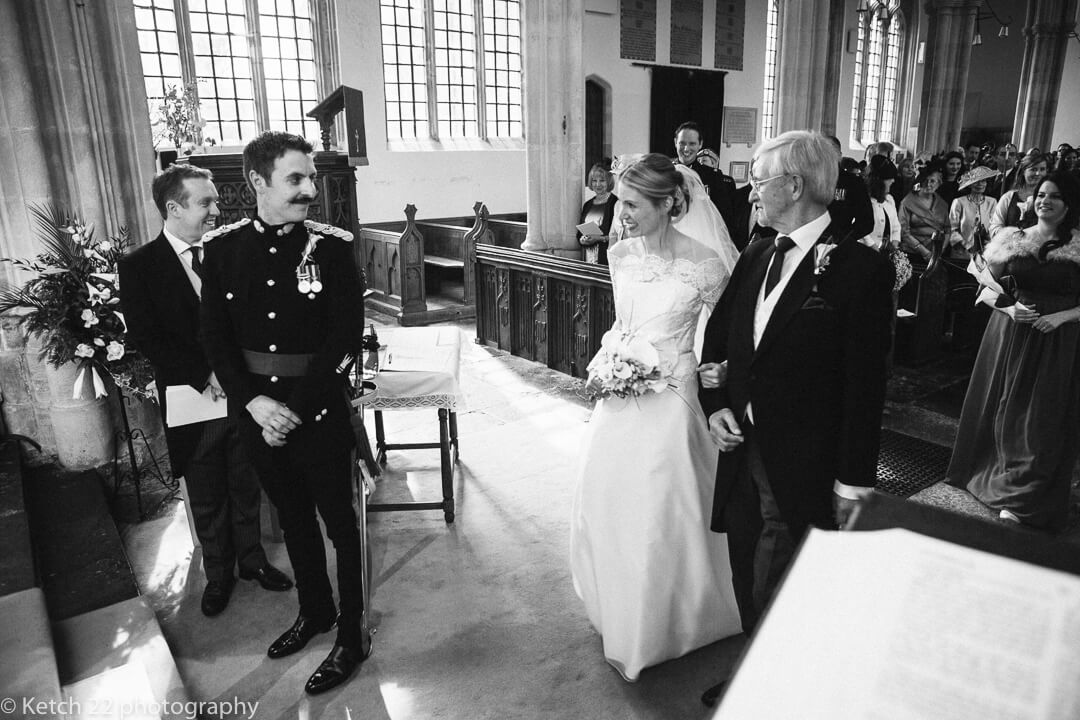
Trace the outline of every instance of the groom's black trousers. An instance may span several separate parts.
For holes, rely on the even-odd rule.
[[[727,529],[729,554],[732,568],[734,591],[744,631],[748,634],[753,630],[780,582],[796,551],[795,540],[781,516],[768,480],[753,424],[746,420],[742,425],[744,441],[735,451],[735,480],[723,512],[723,520]]]

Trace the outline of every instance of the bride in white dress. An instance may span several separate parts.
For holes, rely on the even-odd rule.
[[[695,172],[653,153],[621,165],[618,177],[619,216],[626,236],[609,250],[617,321],[608,335],[635,341],[645,340],[656,349],[664,382],[661,391],[626,397],[607,396],[599,400],[591,417],[580,463],[571,521],[570,554],[574,586],[602,639],[605,657],[627,681],[637,680],[641,670],[742,631],[732,587],[726,537],[710,531],[709,524],[718,452],[698,400],[697,359],[693,351],[695,330],[704,306],[711,311],[726,283],[738,254]],[[595,387],[600,355],[591,365],[590,386]]]

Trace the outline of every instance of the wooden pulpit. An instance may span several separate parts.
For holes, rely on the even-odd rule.
[[[315,118],[320,124],[323,149],[324,153],[332,150],[330,140],[335,117],[344,110],[345,122],[344,134],[349,166],[368,165],[364,120],[363,92],[347,86],[340,86],[313,109],[305,113],[309,117]]]

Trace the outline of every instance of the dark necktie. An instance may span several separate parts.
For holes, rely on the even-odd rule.
[[[766,298],[772,291],[780,280],[783,267],[783,263],[786,252],[796,245],[793,240],[787,236],[778,235],[774,241],[776,249],[766,278],[765,289]]]
[[[191,246],[189,250],[191,261],[191,267],[192,269],[198,277],[202,278],[201,250],[202,248],[198,246]]]

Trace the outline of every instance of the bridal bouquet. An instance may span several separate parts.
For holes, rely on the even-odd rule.
[[[614,396],[622,398],[642,396],[648,392],[661,392],[668,387],[668,382],[661,369],[659,355],[655,347],[647,341],[630,333],[612,328],[601,339],[601,349],[588,365],[589,379],[586,389],[594,399]]]

